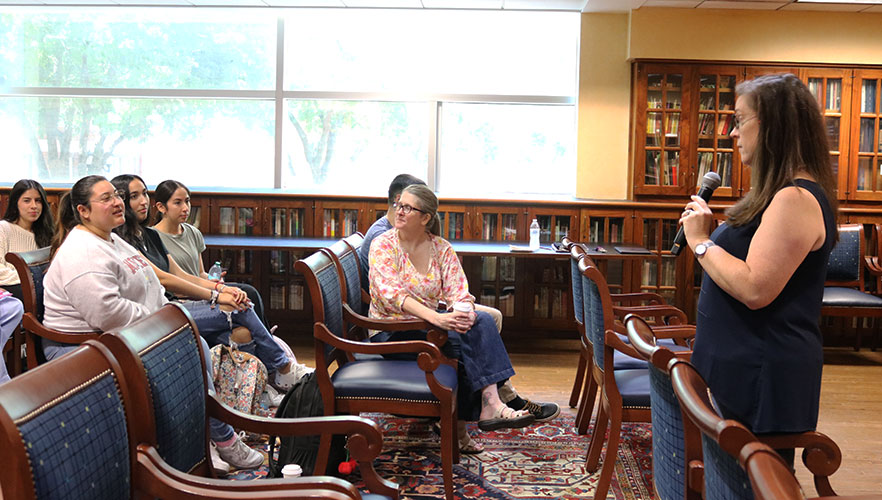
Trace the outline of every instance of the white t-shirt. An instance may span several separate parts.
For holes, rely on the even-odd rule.
[[[115,234],[111,234],[111,241],[107,241],[84,229],[74,228],[56,253],[44,279],[45,326],[62,331],[71,332],[114,331],[133,323],[156,311],[167,302],[164,288],[148,262],[138,251]]]

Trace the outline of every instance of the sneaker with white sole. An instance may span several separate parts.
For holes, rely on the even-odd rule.
[[[227,447],[216,446],[217,451],[220,458],[231,466],[237,469],[253,469],[258,467],[264,463],[264,455],[257,451],[251,448],[243,442],[241,437],[242,433],[235,435],[235,440],[233,444]]]
[[[285,396],[285,393],[282,393],[277,390],[271,385],[267,384],[265,388],[265,391],[261,394],[260,401],[261,404],[271,408],[278,407],[281,403]]]
[[[291,389],[295,383],[308,373],[314,372],[314,368],[311,368],[301,363],[293,363],[292,368],[286,373],[282,373],[276,370],[272,386],[273,385],[280,390],[286,392]]]
[[[210,457],[213,469],[217,475],[221,475],[229,473],[230,469],[230,465],[220,458],[218,453],[216,444],[212,440],[210,443]]]

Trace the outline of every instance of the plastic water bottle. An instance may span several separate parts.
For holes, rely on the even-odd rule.
[[[208,279],[211,280],[218,281],[222,280],[222,276],[223,270],[219,261],[216,261],[211,267],[208,272]]]
[[[534,251],[540,249],[540,227],[536,218],[534,218],[530,226],[530,235],[529,248]]]

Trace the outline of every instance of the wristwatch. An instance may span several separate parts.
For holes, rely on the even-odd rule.
[[[696,246],[694,252],[695,256],[699,259],[705,255],[709,247],[715,246],[715,243],[711,240],[707,240],[697,245]]]

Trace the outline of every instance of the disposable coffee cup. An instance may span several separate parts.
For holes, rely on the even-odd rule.
[[[469,302],[458,302],[453,305],[453,310],[459,312],[464,312],[468,313],[473,311],[473,305]]]
[[[302,468],[297,464],[286,464],[282,469],[282,473],[283,477],[288,478],[294,478],[302,476]]]

